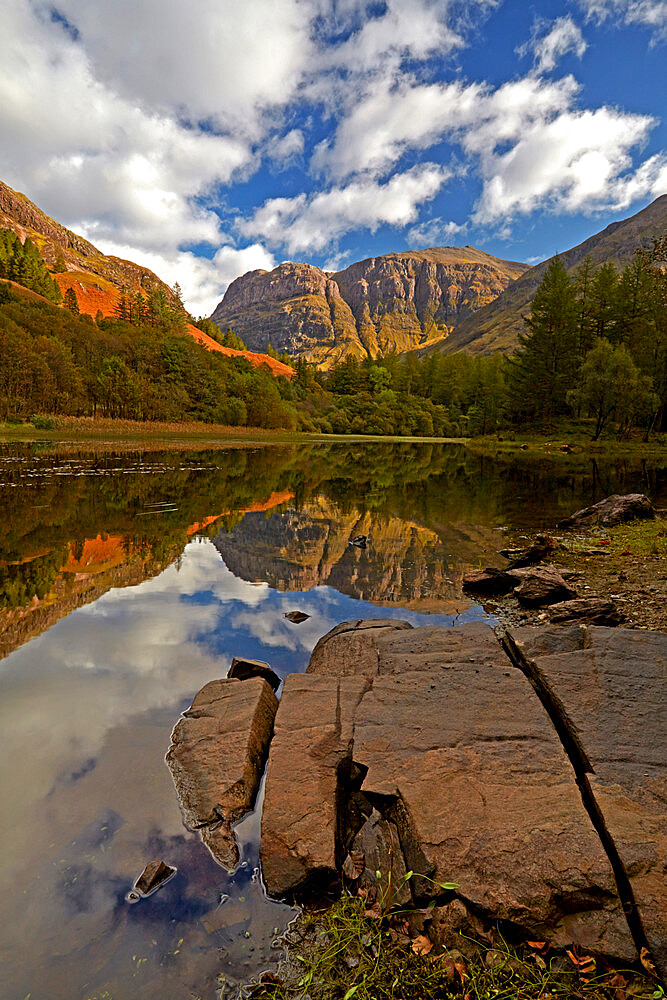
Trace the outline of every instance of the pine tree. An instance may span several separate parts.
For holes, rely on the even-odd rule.
[[[68,287],[64,294],[64,307],[74,314],[79,314],[80,311],[76,294],[73,287]]]
[[[520,349],[515,357],[511,377],[512,408],[517,416],[532,419],[550,418],[566,411],[566,396],[573,383],[578,367],[578,311],[575,289],[560,258],[556,257],[550,264],[532,302],[530,317],[523,317],[530,331],[519,335]]]

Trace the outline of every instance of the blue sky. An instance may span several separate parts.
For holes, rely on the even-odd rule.
[[[534,262],[577,243],[616,219],[630,215],[667,190],[665,123],[667,4],[664,0],[467,0],[191,0],[115,0],[0,0],[0,177],[32,198],[47,212],[109,252],[145,263],[168,282],[180,281],[188,305],[197,314],[209,314],[232,279],[248,270],[296,258],[333,270],[366,256],[412,247],[471,244],[506,258]]]

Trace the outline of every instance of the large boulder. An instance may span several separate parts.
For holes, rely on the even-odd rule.
[[[571,766],[551,722],[526,678],[508,660],[489,626],[479,623],[453,628],[390,629],[385,622],[379,627],[335,629],[314,653],[315,672],[288,677],[276,719],[276,731],[268,765],[262,832],[262,858],[265,883],[270,894],[291,897],[314,881],[336,882],[346,861],[349,872],[368,853],[395,871],[414,871],[408,885],[418,903],[442,895],[439,883],[458,882],[462,897],[481,915],[522,926],[531,936],[548,938],[554,944],[577,942],[582,947],[632,960],[636,952],[616,891],[611,864],[583,806]],[[324,658],[322,651],[331,646],[337,655]],[[402,856],[396,860],[395,828]],[[336,676],[324,674],[329,663]]]
[[[591,506],[581,509],[570,516],[558,522],[558,528],[568,528],[598,524],[605,527],[611,527],[620,523],[638,519],[653,519],[656,515],[655,509],[648,497],[642,494],[631,494],[627,495],[612,495]]]
[[[566,581],[561,571],[552,566],[546,565],[511,569],[506,572],[518,583],[513,592],[521,604],[527,607],[536,608],[576,598],[576,592]]]
[[[247,680],[226,679],[210,681],[196,695],[191,706],[175,726],[166,758],[177,792],[185,825],[192,830],[198,830],[217,862],[231,869],[238,861],[238,848],[230,825],[253,808],[264,767],[278,702],[268,683],[258,676]]]
[[[604,627],[553,627],[511,629],[507,637],[508,646],[539,691],[567,745],[587,803],[616,866],[617,878],[638,944],[645,939],[662,974],[667,974],[667,781],[664,746],[664,724],[667,713],[666,683],[667,637],[663,633]]]

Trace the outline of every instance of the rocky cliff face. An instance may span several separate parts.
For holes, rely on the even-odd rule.
[[[442,247],[416,252],[395,253],[358,262],[337,273],[325,272],[309,264],[285,262],[270,272],[256,270],[233,281],[211,317],[223,330],[230,326],[253,350],[265,350],[269,344],[296,357],[302,356],[327,368],[346,355],[374,356],[391,351],[403,352],[445,339],[462,319],[493,300],[527,269],[522,263],[504,261],[471,247]]]

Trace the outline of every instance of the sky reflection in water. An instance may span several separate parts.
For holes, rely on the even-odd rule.
[[[269,961],[274,927],[283,929],[291,914],[287,907],[266,901],[253,871],[258,866],[258,812],[238,827],[245,865],[231,878],[213,862],[197,836],[184,830],[172,781],[163,759],[175,719],[205,682],[225,673],[233,654],[268,660],[281,676],[305,669],[314,642],[337,622],[358,617],[401,616],[415,623],[452,623],[452,616],[424,615],[395,608],[385,609],[341,594],[326,585],[298,594],[280,593],[264,583],[249,583],[231,574],[210,540],[190,541],[178,563],[139,586],[113,590],[53,626],[49,631],[15,651],[2,665],[1,725],[5,740],[3,790],[4,863],[0,872],[0,921],[5,929],[0,980],[2,995],[50,999],[104,996],[105,988],[113,998],[162,996],[212,995],[212,981],[219,970],[239,977]],[[160,856],[179,869],[177,876],[153,897],[129,908],[124,895],[147,861]],[[300,625],[291,624],[283,615],[296,607],[312,616]],[[464,613],[464,618],[484,616],[480,608]]]

